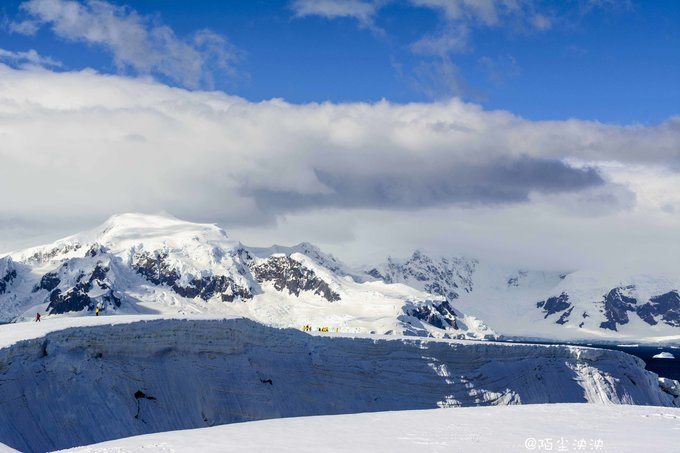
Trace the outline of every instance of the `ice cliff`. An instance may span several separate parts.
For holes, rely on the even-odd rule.
[[[344,337],[311,335],[290,329],[276,329],[245,319],[209,320],[163,319],[125,324],[73,327],[14,342],[3,339],[0,359],[0,442],[23,451],[45,451],[141,434],[269,418],[461,406],[564,402],[672,405],[672,397],[660,390],[655,374],[646,371],[638,358],[619,352],[567,346],[549,346],[389,337]],[[6,327],[26,329],[19,325]]]

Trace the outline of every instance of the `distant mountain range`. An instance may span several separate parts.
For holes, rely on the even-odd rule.
[[[190,223],[166,216],[127,214],[114,216],[98,228],[45,245],[0,257],[0,321],[31,320],[36,312],[56,316],[93,315],[97,307],[102,315],[138,313],[214,313],[235,314],[276,326],[327,328],[332,331],[466,338],[493,338],[498,334],[517,337],[568,340],[680,340],[680,280],[669,276],[611,275],[584,270],[573,272],[547,272],[498,266],[463,257],[432,257],[418,250],[406,260],[390,258],[383,264],[354,270],[307,242],[291,247],[256,248],[244,246],[214,225]]]
[[[550,272],[520,269],[480,262],[474,259],[458,258],[434,258],[417,250],[412,256],[404,260],[388,259],[386,264],[368,269],[367,273],[373,277],[392,283],[403,283],[426,292],[444,297],[459,309],[482,319],[497,332],[505,336],[537,339],[578,340],[609,340],[680,341],[680,278],[670,275],[649,275],[583,270],[568,272]]]
[[[480,321],[455,309],[444,296],[435,295],[401,284],[389,284],[349,268],[312,245],[303,243],[293,247],[249,248],[229,238],[223,230],[213,225],[189,223],[171,217],[125,214],[112,217],[98,228],[45,245],[0,257],[0,321],[31,320],[37,312],[60,316],[93,315],[98,307],[101,315],[140,313],[214,313],[240,315],[275,326],[325,328],[331,331],[465,338],[492,338],[495,334]]]

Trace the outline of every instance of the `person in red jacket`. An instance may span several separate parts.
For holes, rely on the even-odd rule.
[[[36,315],[35,322],[39,322],[41,321],[41,317],[40,313],[36,313]]]

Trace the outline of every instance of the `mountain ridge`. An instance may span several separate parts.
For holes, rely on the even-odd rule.
[[[346,331],[482,338],[499,334],[508,337],[565,341],[615,341],[619,340],[680,341],[680,279],[670,275],[625,274],[609,270],[542,271],[495,264],[469,257],[435,256],[418,249],[405,259],[390,257],[382,264],[354,269],[311,243],[303,242],[293,246],[249,247],[234,239],[218,225],[186,222],[167,215],[122,214],[111,217],[99,227],[48,244],[0,256],[0,320],[29,319],[37,311],[58,315],[91,314],[97,306],[104,313],[177,313],[214,312],[244,316],[273,325],[299,327],[306,325]]]
[[[54,315],[92,315],[97,307],[103,315],[122,313],[217,313],[245,316],[264,323],[286,327],[307,325],[345,331],[385,333],[425,336],[482,338],[495,335],[482,322],[455,309],[444,299],[401,284],[389,284],[365,277],[309,243],[303,243],[293,247],[249,248],[229,237],[225,231],[216,225],[191,223],[167,216],[135,214],[114,215],[97,228],[44,245],[13,253],[2,258],[6,268],[17,267],[16,276],[0,276],[9,280],[0,296],[0,317],[5,320],[28,320],[36,311]]]

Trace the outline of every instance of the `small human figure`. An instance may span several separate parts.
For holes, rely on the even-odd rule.
[[[99,316],[100,308],[98,307],[96,307],[95,314],[97,316]]]
[[[39,322],[41,321],[41,317],[40,313],[36,313],[36,315],[35,322]]]

